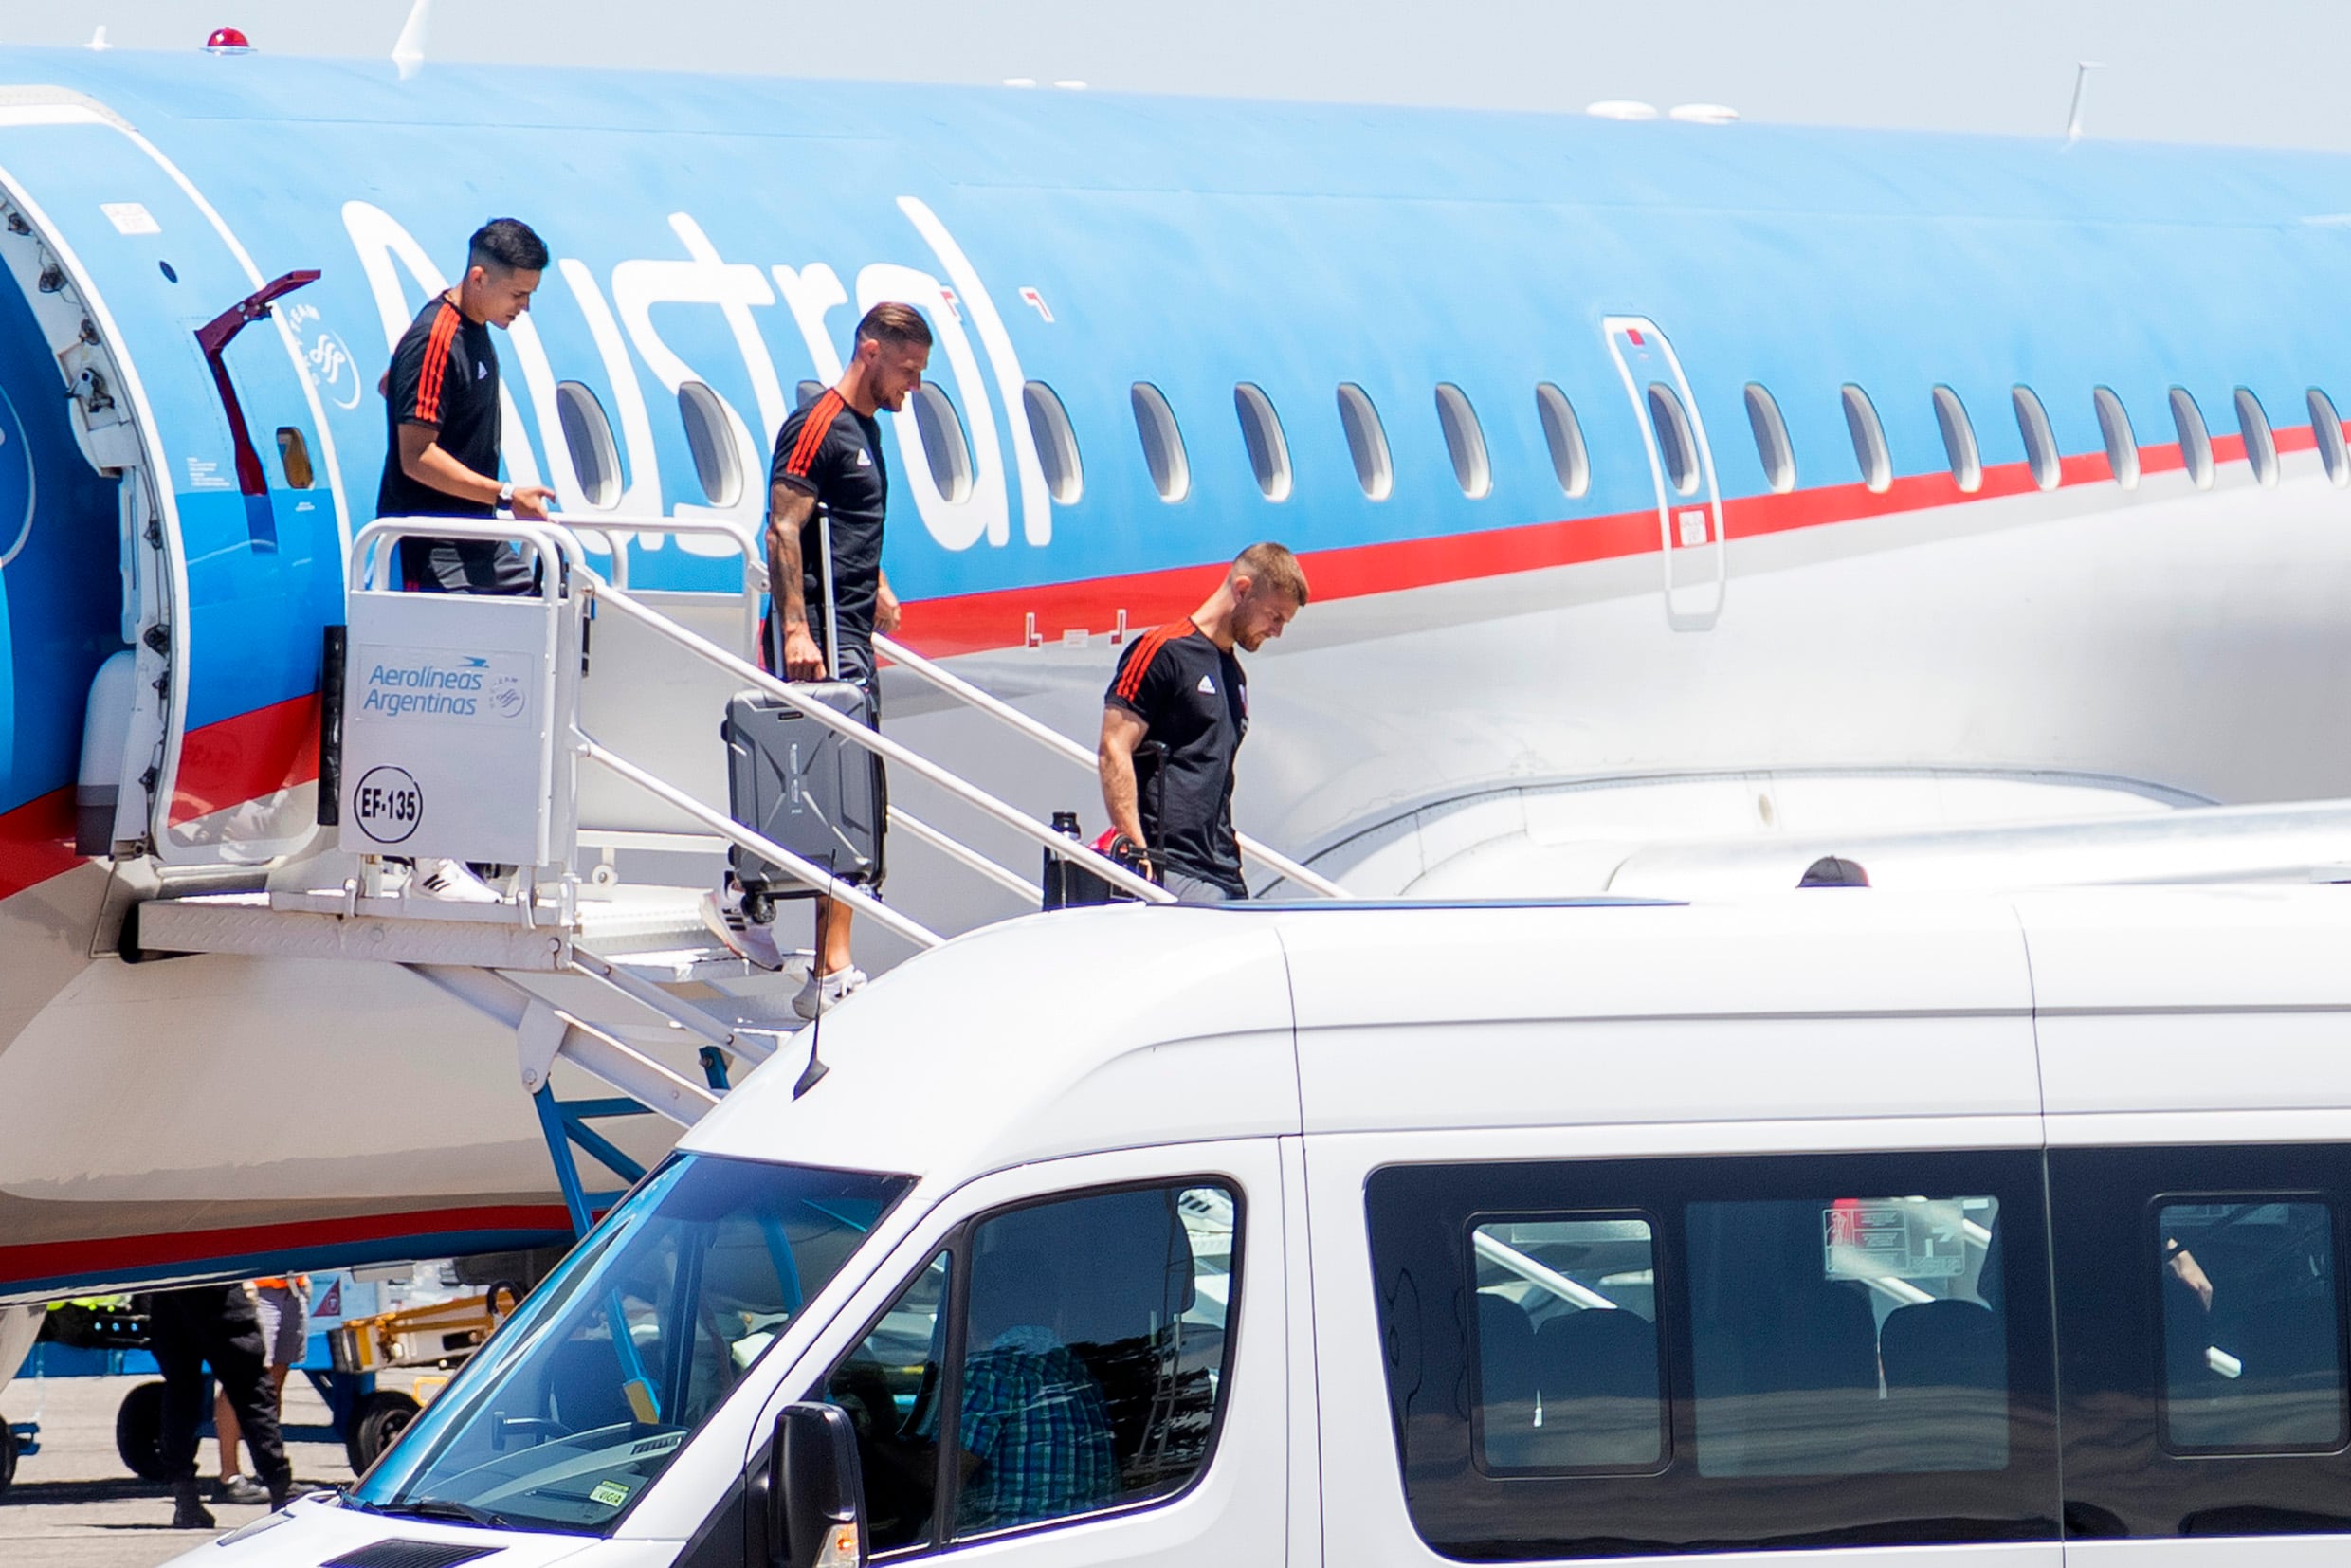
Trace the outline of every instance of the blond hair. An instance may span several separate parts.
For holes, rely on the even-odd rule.
[[[1254,584],[1282,591],[1303,609],[1309,601],[1310,593],[1308,584],[1297,556],[1286,547],[1277,542],[1264,541],[1250,545],[1236,557],[1230,575],[1247,575]]]

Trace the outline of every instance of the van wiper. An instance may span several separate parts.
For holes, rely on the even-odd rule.
[[[511,1530],[518,1528],[510,1520],[494,1512],[468,1504],[444,1499],[425,1499],[413,1502],[374,1504],[370,1511],[385,1515],[454,1520],[491,1528]]]

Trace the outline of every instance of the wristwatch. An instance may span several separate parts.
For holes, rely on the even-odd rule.
[[[507,482],[501,484],[496,500],[498,505],[510,505],[514,499],[515,490],[512,482]]]

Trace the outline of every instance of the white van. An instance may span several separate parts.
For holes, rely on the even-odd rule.
[[[214,1568],[836,1567],[933,1558],[996,1568],[1403,1568],[1766,1552],[1778,1563],[2305,1563],[2351,1550],[2343,1275],[2351,1198],[2351,889],[2113,889],[1958,899],[1821,889],[1738,906],[1117,908],[1035,917],[973,935],[904,966],[822,1024],[816,1068],[780,1058],[737,1091],[613,1212],[346,1498],[314,1497],[190,1557]]]

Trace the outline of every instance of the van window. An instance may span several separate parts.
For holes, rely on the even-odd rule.
[[[1985,1275],[1997,1273],[1999,1202],[1988,1194],[1941,1196],[1854,1195],[1692,1204],[1687,1211],[1698,1470],[1701,1475],[1815,1475],[2005,1468],[2008,1446],[2007,1361],[2001,1315],[1983,1296]]]
[[[1230,1188],[1203,1182],[1098,1192],[998,1212],[970,1225],[927,1263],[826,1381],[826,1397],[848,1413],[857,1431],[875,1552],[966,1541],[1173,1496],[1205,1468],[1217,1432],[1239,1257],[1239,1206]],[[936,1518],[942,1485],[953,1488],[950,1517]]]
[[[861,1451],[870,1551],[879,1554],[926,1542],[931,1537],[936,1496],[939,1391],[942,1385],[951,1257],[943,1250],[930,1260],[828,1378],[824,1398],[850,1415]]]
[[[2164,1440],[2174,1451],[2329,1450],[2344,1442],[2344,1383],[2330,1210],[2325,1203],[2307,1201],[2200,1201],[2159,1205],[2157,1286],[2161,1299]]]
[[[1374,1295],[1407,1509],[1425,1542],[1445,1556],[1491,1561],[1837,1545],[2056,1540],[2059,1506],[2053,1416],[2055,1383],[2039,1158],[2025,1150],[1390,1166],[1366,1183]]]
[[[1480,1222],[1470,1235],[1477,1279],[1480,1458],[1488,1470],[1655,1468],[1664,1454],[1666,1409],[1655,1304],[1652,1227],[1644,1216],[1522,1219]]]

